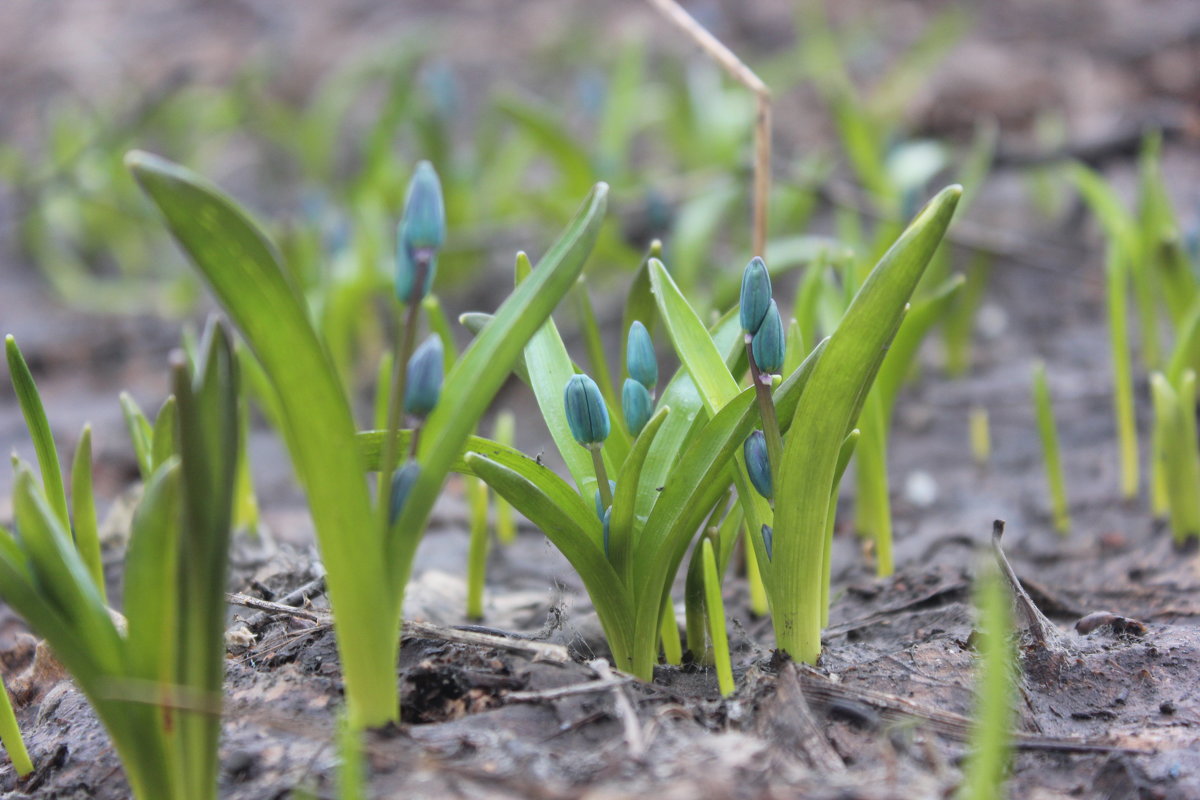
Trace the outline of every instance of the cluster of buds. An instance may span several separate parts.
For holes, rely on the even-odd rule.
[[[416,309],[431,290],[436,271],[438,252],[445,239],[445,211],[440,180],[431,163],[423,160],[417,166],[408,187],[403,215],[397,230],[395,289],[397,298],[409,307],[409,337],[405,352],[411,347]],[[394,386],[397,395],[402,394],[403,410],[420,424],[434,409],[439,399],[444,375],[444,350],[439,336],[431,335],[410,355],[403,373],[403,391]],[[391,475],[388,512],[388,523],[393,525],[402,512],[406,500],[420,475],[420,465],[411,457]],[[392,464],[389,453],[384,459]],[[389,432],[395,423],[389,420]],[[416,439],[414,434],[413,449],[415,454]],[[402,351],[398,358],[408,354]]]
[[[785,350],[785,338],[782,320],[773,296],[769,272],[761,257],[753,257],[744,271],[740,299],[740,320],[756,371],[764,375],[778,374],[783,367]]]
[[[622,411],[630,433],[636,438],[653,414],[654,394],[658,379],[658,367],[651,338],[644,324],[635,320],[630,327],[627,340],[626,360],[629,377],[625,380],[622,390]]]

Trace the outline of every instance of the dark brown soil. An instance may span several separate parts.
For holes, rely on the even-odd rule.
[[[1164,109],[1183,126],[1167,147],[1168,176],[1183,208],[1191,208],[1200,155],[1185,126],[1200,94],[1195,46],[1200,17],[1190,2],[1157,2],[1151,15],[1140,0],[1101,2],[1087,21],[1047,0],[1023,5],[987,4],[960,50],[969,68],[941,71],[914,114],[917,126],[942,135],[987,112],[1006,123],[1002,148],[1010,156],[968,218],[1017,242],[1010,257],[997,260],[986,303],[991,334],[977,337],[975,366],[965,379],[941,377],[936,346],[928,349],[923,376],[901,396],[890,453],[898,571],[892,579],[876,580],[851,529],[852,503],[845,499],[835,549],[833,611],[822,662],[814,670],[775,659],[769,622],[750,615],[740,578],[725,588],[739,691],[723,701],[705,669],[662,667],[653,682],[537,700],[536,693],[599,679],[588,661],[604,654],[594,616],[578,581],[537,530],[523,528],[516,545],[492,550],[486,625],[568,646],[577,660],[558,666],[513,652],[431,639],[405,640],[399,668],[404,723],[370,735],[367,747],[373,797],[705,797],[928,798],[952,796],[958,786],[975,661],[971,580],[988,551],[992,519],[1007,519],[1006,549],[1028,592],[1062,632],[1063,649],[1050,651],[1023,635],[1019,723],[1009,796],[1023,798],[1200,798],[1200,555],[1178,550],[1144,506],[1119,501],[1100,257],[1087,231],[1042,221],[1027,207],[1018,166],[1030,149],[1027,124],[1034,110],[1061,102],[1070,114],[1071,142],[1109,141],[1100,159],[1110,174],[1129,179],[1133,159],[1116,134]],[[340,671],[331,630],[311,621],[272,616],[249,645],[231,636],[221,779],[222,798],[282,798],[304,785],[321,797],[335,797]],[[116,393],[125,388],[151,408],[166,394],[165,351],[177,341],[176,322],[82,314],[56,306],[27,264],[0,269],[0,329],[16,334],[33,367],[64,450],[86,419],[96,426],[99,487],[117,510],[136,472],[123,430]],[[2,797],[123,798],[128,790],[104,732],[70,682],[19,677],[33,658],[33,644],[5,608],[1,661],[38,771],[24,783],[0,765]],[[309,527],[280,446],[268,431],[255,432],[251,450],[270,539],[237,544],[231,589],[274,600],[319,576]],[[462,621],[466,533],[458,483],[452,480],[423,545],[407,604],[409,617],[455,626]],[[1052,531],[1029,390],[1032,363],[1047,360],[1063,444],[1073,527],[1065,539]],[[384,36],[400,23],[373,4],[361,3],[326,32],[339,42]],[[775,45],[782,4],[766,3],[743,15],[729,11],[732,33],[748,45]],[[527,393],[512,386],[500,402],[518,410],[521,447],[550,452]],[[994,451],[986,469],[973,465],[968,446],[968,413],[977,404],[990,412]],[[32,455],[7,382],[0,389],[0,447]],[[485,41],[496,22],[460,7],[439,21]],[[199,21],[237,21],[256,4],[218,3],[191,9]],[[25,77],[26,92],[48,91],[59,79],[52,53]],[[1075,632],[1074,622],[1098,610],[1143,623]],[[321,15],[297,16],[293,53],[316,41]],[[141,39],[122,33],[130,47],[157,41],[165,18],[153,16]],[[120,537],[114,534],[106,549],[111,581],[119,587]],[[566,23],[550,3],[534,3],[524,18]],[[938,488],[931,503],[907,488],[920,472]],[[933,3],[907,3],[897,19],[925,19]],[[0,521],[11,517],[7,472],[0,474]],[[230,630],[242,631],[253,610],[233,609]],[[229,55],[197,48],[197,63],[219,63]],[[795,132],[795,143],[822,137],[820,124]],[[435,17],[434,4],[417,4],[409,20]],[[107,24],[130,23],[114,3]],[[1138,409],[1145,423],[1148,392],[1141,385]],[[268,2],[256,12],[266,20],[280,11]],[[86,75],[86,59],[62,73]],[[204,26],[213,48],[222,38]]]

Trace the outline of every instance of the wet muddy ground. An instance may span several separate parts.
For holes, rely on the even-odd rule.
[[[417,631],[406,634],[398,672],[405,720],[396,728],[371,733],[366,749],[373,793],[381,797],[687,797],[933,798],[951,796],[959,782],[975,661],[971,577],[987,558],[993,519],[1008,520],[1004,546],[1024,586],[1060,634],[1047,645],[1024,629],[1012,798],[1200,798],[1200,554],[1177,550],[1144,503],[1119,500],[1100,252],[1089,226],[1041,221],[1028,207],[1016,166],[1002,168],[968,218],[1017,238],[1019,247],[994,265],[972,371],[960,380],[942,377],[936,343],[926,349],[923,375],[900,398],[890,453],[898,574],[877,580],[851,528],[852,499],[844,498],[835,545],[832,617],[821,662],[815,669],[783,662],[773,654],[770,623],[749,614],[743,581],[730,579],[725,592],[739,691],[721,700],[711,671],[663,666],[651,685],[628,681],[605,670],[598,626],[578,581],[538,531],[526,525],[513,546],[494,548],[489,565],[487,627],[513,635],[474,645]],[[341,672],[318,590],[297,615],[232,607],[221,783],[222,798],[285,798],[299,785],[333,797]],[[63,450],[85,420],[95,424],[98,489],[116,511],[106,552],[110,582],[119,587],[121,498],[137,475],[116,398],[123,389],[153,408],[166,392],[165,354],[177,341],[177,321],[83,313],[56,305],[32,269],[9,256],[0,273],[0,327],[18,337],[39,382]],[[65,680],[29,673],[34,644],[5,610],[0,657],[38,771],[24,783],[0,765],[0,789],[5,797],[118,798],[128,795],[118,762],[82,697]],[[1136,121],[1137,113],[1114,110],[1130,98],[1175,108],[1200,94],[1200,81],[1179,84],[1180,43],[1166,36],[1164,19],[1192,20],[1173,29],[1200,31],[1186,4],[1163,3],[1156,23],[1139,19],[1129,3],[1114,2],[1059,44],[1064,75],[1079,75],[1092,63],[1099,84],[1073,97],[1080,139]],[[274,602],[321,579],[310,528],[278,442],[264,429],[250,440],[269,538],[236,544],[230,590]],[[408,617],[446,627],[462,624],[467,535],[459,484],[452,479],[430,526],[407,599]],[[1030,393],[1034,360],[1046,360],[1062,439],[1073,527],[1065,539],[1052,530]],[[1048,48],[1061,21],[1049,4],[1041,8],[1043,31],[1012,44],[1017,24],[993,8],[964,46],[979,62],[1016,64]],[[1200,163],[1196,140],[1183,133],[1167,145],[1167,173],[1181,203],[1190,203]],[[932,130],[952,130],[963,101],[953,77],[941,74],[921,119]],[[519,411],[519,444],[529,452],[550,451],[528,393],[514,384],[498,402]],[[6,385],[0,389],[0,447],[31,455],[15,400]],[[989,411],[994,453],[984,468],[972,462],[967,417],[975,405]],[[1020,96],[971,94],[988,111],[1020,120]],[[1101,610],[1141,623],[1076,632],[1076,621]],[[1103,161],[1108,174],[1129,177],[1133,158],[1115,146]],[[1061,80],[1014,67],[1013,74],[1051,94]],[[0,520],[10,518],[9,475],[0,476]],[[1144,380],[1137,389],[1144,431],[1149,401]],[[756,14],[740,34],[752,41],[763,26]]]

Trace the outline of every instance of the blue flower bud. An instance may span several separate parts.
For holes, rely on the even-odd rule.
[[[773,547],[773,529],[769,526],[763,523],[761,530],[765,550],[769,561],[773,560],[773,555],[772,551]]]
[[[564,400],[567,420],[573,436],[579,444],[587,447],[602,444],[610,433],[610,423],[607,409],[600,391],[595,382],[588,375],[576,374],[569,379],[564,390]]]
[[[756,256],[752,259],[744,270],[740,298],[740,319],[743,330],[753,335],[758,331],[767,313],[772,296],[772,289],[769,273],[765,264],[761,258]]]
[[[437,404],[443,380],[444,359],[441,339],[436,335],[430,335],[416,350],[412,355],[407,366],[407,375],[404,400],[404,410],[410,414],[423,417],[429,414]]]
[[[603,517],[603,547],[605,556],[609,557],[610,523],[612,512],[610,507],[605,513]]]
[[[743,452],[750,480],[759,494],[768,499],[773,498],[773,483],[764,432],[756,430],[744,441]]]
[[[408,188],[404,213],[398,228],[395,289],[398,299],[405,303],[424,298],[430,291],[436,270],[438,249],[443,245],[445,230],[445,216],[441,186],[436,171],[427,160],[418,164]]]
[[[391,480],[389,514],[389,523],[393,525],[399,517],[410,492],[420,475],[420,467],[415,461],[409,460],[404,465],[394,472]]]
[[[761,373],[777,374],[782,370],[785,354],[785,335],[780,315],[775,301],[771,300],[766,314],[752,341],[752,355]]]
[[[658,383],[658,367],[652,341],[648,331],[641,321],[635,320],[630,327],[627,342],[626,362],[629,376],[642,385],[652,393]]]
[[[627,378],[622,388],[622,412],[630,433],[636,437],[642,430],[653,414],[653,400],[645,386],[632,378]]]
[[[595,505],[597,516],[602,520],[605,518],[605,513],[608,509],[604,506],[601,494],[598,488],[595,491]],[[615,493],[616,486],[616,482],[612,480],[609,480],[610,494]]]

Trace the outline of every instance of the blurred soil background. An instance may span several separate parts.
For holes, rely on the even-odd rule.
[[[1039,204],[1030,176],[1063,155],[1087,161],[1134,194],[1140,134],[1150,127],[1164,130],[1164,173],[1185,225],[1200,226],[1200,5],[1193,0],[1015,0],[961,3],[848,1],[828,4],[832,24],[859,32],[847,56],[862,87],[884,86],[891,65],[947,7],[962,6],[962,35],[897,113],[907,134],[965,146],[982,118],[1000,126],[995,168],[957,231],[959,244],[980,245],[997,256],[976,325],[973,366],[965,378],[944,378],[937,337],[926,346],[922,374],[901,396],[890,452],[898,576],[878,583],[847,525],[839,525],[834,562],[835,608],[825,667],[849,681],[969,715],[970,572],[985,554],[993,518],[1009,520],[1008,553],[1046,612],[1062,624],[1104,608],[1148,623],[1148,641],[1133,645],[1109,634],[1074,665],[1103,686],[1090,695],[1072,671],[1029,691],[1022,712],[1027,730],[1155,751],[1156,755],[1033,753],[1018,758],[1013,797],[1200,797],[1199,561],[1176,554],[1144,505],[1119,502],[1100,235],[1071,192],[1061,185]],[[610,67],[621,42],[642,36],[652,58],[700,58],[679,33],[643,3],[514,0],[297,3],[280,0],[173,2],[150,0],[7,0],[0,9],[0,139],[17,158],[39,159],[48,149],[46,119],[67,99],[89,110],[83,122],[136,142],[140,113],[184,88],[226,91],[259,64],[269,77],[252,87],[265,101],[303,105],[332,71],[352,59],[422,42],[427,63],[452,70],[462,94],[453,147],[468,147],[479,110],[499,91],[537,97],[578,127],[586,119],[579,78]],[[781,763],[774,730],[757,711],[755,692],[768,692],[770,625],[750,617],[740,580],[726,592],[745,687],[736,703],[721,705],[702,672],[688,689],[645,690],[643,700],[661,725],[682,705],[725,749],[673,729],[658,739],[657,771],[631,772],[611,713],[597,733],[562,714],[485,723],[469,701],[471,678],[456,666],[466,700],[425,725],[380,737],[372,764],[384,788],[424,796],[622,796],[654,791],[670,796],[773,796],[803,787],[814,796],[938,797],[950,781],[920,748],[833,721],[834,748],[859,778],[819,782],[810,762]],[[95,427],[98,490],[103,504],[118,509],[138,473],[116,396],[123,389],[154,410],[166,394],[166,356],[178,343],[180,320],[167,303],[137,310],[64,302],[17,240],[28,189],[0,181],[0,330],[15,335],[33,369],[64,453],[85,420]],[[487,624],[536,632],[550,614],[562,617],[556,636],[582,652],[593,645],[587,601],[566,563],[530,528],[514,547],[492,550]],[[248,766],[222,779],[228,797],[275,797],[308,776],[327,792],[332,752],[253,707],[264,686],[241,665],[231,668],[235,707],[228,750]],[[235,579],[284,591],[311,578],[311,531],[281,445],[262,424],[252,434],[251,455],[268,540],[241,544]],[[467,511],[452,478],[421,549],[409,612],[445,624],[461,623]],[[207,175],[266,218],[296,212],[307,187],[259,142],[233,134],[193,152]],[[779,163],[819,150],[835,156],[810,232],[832,233],[832,205],[856,196],[851,171],[836,159],[834,124],[817,91],[801,86],[777,94],[774,139]],[[795,5],[774,0],[687,3],[689,9],[752,66],[786,60],[796,46]],[[1064,451],[1074,533],[1062,540],[1052,530],[1030,392],[1032,364],[1046,360]],[[477,276],[440,290],[449,312],[491,309],[507,293],[514,250],[543,251],[556,231],[527,226],[494,233]],[[496,403],[517,411],[518,446],[557,462],[530,393],[514,380]],[[6,380],[0,387],[0,450],[34,458],[15,399]],[[426,645],[405,646],[405,670],[435,674],[479,654],[433,651]],[[980,405],[991,415],[993,455],[986,468],[974,465],[968,443],[968,413]],[[43,755],[61,741],[114,770],[100,738],[79,746],[30,707],[20,713],[41,723]],[[618,321],[625,280],[596,280],[601,324]],[[311,653],[334,657],[328,635],[307,641],[299,672],[329,676]],[[641,198],[618,196],[610,214],[615,225],[641,214]],[[549,764],[531,753],[557,748],[593,761]],[[518,731],[502,743],[470,728],[471,720]],[[0,470],[0,521],[10,518],[11,475]],[[480,674],[533,669],[483,661],[470,667]],[[287,737],[286,753],[264,755],[262,739]],[[421,158],[400,132],[396,158]],[[143,229],[170,254],[164,232],[151,221]],[[201,296],[186,317],[198,320],[211,303]],[[1139,388],[1139,417],[1149,420],[1145,381]],[[278,684],[296,693],[313,692],[299,678]],[[571,323],[560,320],[570,348],[580,351]],[[739,251],[726,268],[738,274],[749,253]],[[365,122],[348,113],[346,136]],[[51,777],[66,798],[73,783]],[[107,556],[117,575],[119,544]]]

